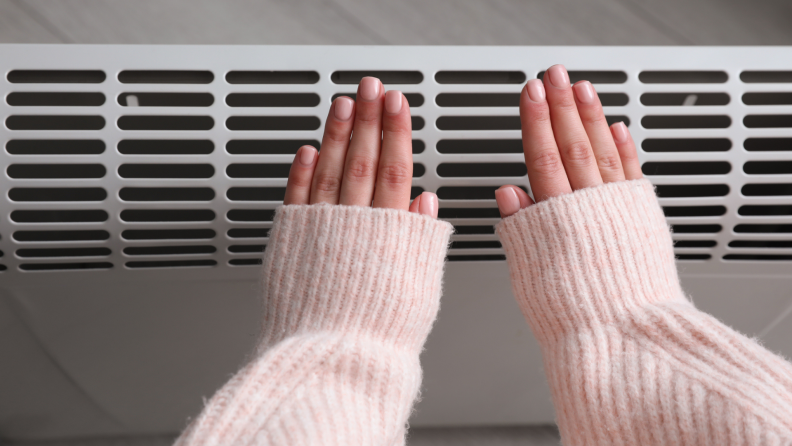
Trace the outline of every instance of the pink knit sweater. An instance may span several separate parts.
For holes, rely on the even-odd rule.
[[[541,347],[564,445],[792,445],[792,365],[693,306],[680,289],[669,230],[650,181],[643,179],[606,184],[543,201],[504,219],[496,228],[507,255],[514,293]],[[399,445],[405,442],[406,424],[421,384],[419,355],[438,311],[444,262],[452,225],[405,211],[345,206],[283,206],[277,213],[263,265],[264,307],[261,343],[252,361],[221,388],[178,440],[178,445]]]

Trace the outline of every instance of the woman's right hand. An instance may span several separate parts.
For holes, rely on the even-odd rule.
[[[581,80],[571,87],[568,74],[563,65],[554,65],[547,70],[542,80],[536,79],[530,80],[522,91],[520,101],[520,110],[524,155],[531,187],[536,202],[584,188],[596,186],[604,183],[643,178],[634,143],[624,123],[618,122],[608,127],[599,98],[590,82]],[[502,217],[507,217],[534,203],[525,191],[513,185],[505,185],[495,192],[497,203]]]

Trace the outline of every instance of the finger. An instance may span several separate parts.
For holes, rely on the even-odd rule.
[[[339,97],[332,104],[327,118],[318,161],[312,182],[310,204],[321,203],[338,204],[345,159],[353,126],[353,117],[355,113],[355,103],[349,97]]]
[[[544,77],[544,84],[547,94],[553,131],[561,157],[568,179],[573,190],[595,186],[603,183],[599,172],[589,140],[580,118],[566,69],[561,65],[554,65],[548,69]]]
[[[409,205],[413,171],[410,109],[402,93],[398,91],[387,91],[384,103],[382,149],[380,155],[376,178],[376,184],[372,207],[380,207],[407,210]]]
[[[303,146],[298,150],[290,169],[283,205],[289,205],[293,204],[298,205],[309,204],[312,182],[316,166],[315,159],[316,161],[317,150],[311,146]]]
[[[426,191],[421,194],[421,199],[419,203],[418,213],[429,216],[433,218],[437,218],[438,214],[439,205],[438,198],[435,194],[431,192]]]
[[[534,203],[525,191],[513,185],[505,185],[495,191],[496,201],[502,218],[504,218],[514,214],[520,210],[534,204]]]
[[[611,130],[620,158],[624,171],[625,179],[630,180],[643,178],[640,163],[637,154],[637,150],[633,140],[626,126],[622,121],[611,125]]]
[[[420,212],[419,211],[419,207],[421,196],[422,195],[418,195],[412,202],[412,203],[409,208],[409,212],[416,213]]]
[[[569,181],[557,148],[550,120],[549,108],[545,96],[545,89],[540,79],[533,79],[527,83],[521,94],[520,103],[520,113],[523,145],[526,165],[530,184],[537,202],[552,197],[572,192]]]
[[[371,206],[374,192],[376,171],[378,164],[382,139],[383,88],[381,83],[378,79],[371,77],[364,77],[358,88],[356,110],[353,134],[345,162],[340,194],[339,203],[346,205]]]
[[[575,84],[573,88],[577,108],[585,130],[591,144],[594,156],[602,181],[606,183],[625,180],[624,171],[621,164],[619,153],[604,114],[600,100],[591,83],[587,81],[582,81]]]

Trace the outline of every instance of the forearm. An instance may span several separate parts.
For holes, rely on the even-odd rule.
[[[253,360],[213,397],[204,411],[184,435],[180,444],[244,444],[256,441],[266,444],[398,444],[422,380],[418,357],[439,307],[443,264],[452,225],[422,215],[389,209],[376,209],[353,206],[283,206],[277,214],[263,264],[263,318],[262,337]]]

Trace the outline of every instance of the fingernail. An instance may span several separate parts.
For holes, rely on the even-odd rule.
[[[359,91],[359,97],[366,101],[372,101],[377,99],[379,95],[379,89],[380,83],[378,79],[373,77],[366,77],[361,80]]]
[[[543,102],[545,99],[545,90],[542,81],[538,79],[532,79],[527,83],[526,88],[529,97],[531,101],[536,102]]]
[[[520,210],[520,201],[513,187],[504,187],[495,191],[496,201],[501,214],[505,217],[513,214]]]
[[[558,88],[565,88],[570,85],[570,81],[566,70],[564,66],[560,64],[550,67],[547,71],[550,78],[550,83],[554,86]]]
[[[353,102],[350,98],[344,97],[340,97],[335,100],[334,115],[337,120],[344,121],[350,119],[352,113],[353,107]]]
[[[308,146],[300,147],[299,162],[305,166],[311,166],[316,156],[317,152],[315,148]]]
[[[392,114],[396,114],[401,110],[402,106],[402,95],[400,91],[387,91],[385,98],[385,108],[388,113]]]
[[[616,143],[625,143],[629,141],[629,133],[626,126],[623,122],[617,122],[611,127],[613,136]]]
[[[573,89],[576,97],[581,103],[589,104],[594,102],[595,93],[593,88],[591,84],[587,81],[583,81],[574,85]]]
[[[429,192],[422,192],[419,204],[419,213],[425,215],[431,216],[436,218],[438,214],[438,209],[439,205],[437,196],[433,193]]]

